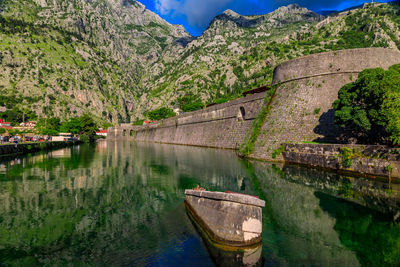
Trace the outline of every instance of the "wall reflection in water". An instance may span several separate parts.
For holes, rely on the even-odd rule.
[[[263,238],[261,261],[268,265],[396,265],[400,258],[400,228],[379,214],[330,196],[335,194],[335,184],[330,174],[322,172],[311,172],[259,162],[242,161],[231,151],[156,144],[102,142],[94,146],[84,145],[45,153],[0,159],[0,262],[5,264],[26,265],[45,264],[132,265],[180,265],[201,266],[224,265],[232,255],[213,249],[199,235],[186,215],[183,203],[184,189],[200,185],[210,190],[228,190],[257,195],[266,200],[267,207],[263,211]],[[325,183],[329,184],[329,190],[319,187]],[[251,256],[257,255],[261,250],[256,250]],[[243,253],[243,258],[252,259]],[[321,182],[311,184],[316,179]]]

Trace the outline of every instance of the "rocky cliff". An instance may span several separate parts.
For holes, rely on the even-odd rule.
[[[28,115],[68,117],[90,112],[100,121],[125,122],[144,117],[144,112],[162,106],[174,107],[180,97],[190,95],[204,102],[212,102],[219,98],[229,98],[237,96],[245,90],[270,83],[274,66],[289,59],[319,52],[349,48],[380,46],[398,50],[400,46],[400,9],[398,4],[375,4],[325,17],[297,5],[282,7],[269,14],[258,16],[244,16],[228,10],[214,19],[202,36],[194,38],[178,25],[171,25],[134,0],[73,0],[69,1],[55,0],[0,0],[0,39],[0,106]]]

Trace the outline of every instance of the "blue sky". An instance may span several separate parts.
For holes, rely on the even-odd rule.
[[[144,4],[147,8],[156,13],[169,22],[175,24],[182,24],[188,32],[195,36],[200,35],[207,27],[213,18],[227,9],[231,9],[240,14],[245,15],[249,15],[264,14],[272,11],[281,6],[295,3],[308,8],[316,12],[323,10],[341,10],[364,3],[372,1],[354,0],[347,1],[337,0],[299,0],[295,1],[287,0],[137,0]],[[389,2],[389,0],[380,0],[380,2]]]

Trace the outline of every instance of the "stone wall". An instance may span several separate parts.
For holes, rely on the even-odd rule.
[[[133,135],[133,126],[130,124],[120,124],[120,125],[113,127],[108,128],[107,137],[108,140],[130,140],[132,135]]]
[[[386,69],[392,65],[400,62],[400,53],[393,50],[381,48],[366,48],[335,51],[311,55],[286,62],[278,66],[274,71],[273,84],[278,86],[270,108],[254,147],[254,152],[248,157],[266,160],[273,160],[284,161],[283,157],[272,158],[272,154],[282,143],[311,141],[339,142],[338,138],[344,134],[341,129],[334,124],[334,112],[331,104],[336,100],[339,89],[344,85],[355,80],[360,72],[367,68],[381,67]],[[265,92],[217,105],[202,110],[186,113],[179,116],[157,122],[149,125],[137,127],[127,124],[109,128],[108,139],[120,139],[187,145],[222,148],[238,149],[252,129],[252,123],[257,116],[264,104]],[[242,116],[241,107],[244,111]]]
[[[281,154],[286,162],[300,164],[328,169],[337,170],[349,173],[362,174],[369,176],[389,176],[389,164],[391,169],[390,174],[392,178],[400,178],[400,149],[376,145],[376,146],[328,144],[284,144],[284,152]],[[349,166],[345,166],[343,163],[343,149],[351,149],[349,158],[351,158]]]
[[[336,138],[342,134],[339,128],[334,125],[334,113],[332,109],[332,103],[336,100],[339,89],[344,85],[356,79],[359,72],[365,69],[378,67],[387,68],[392,65],[400,62],[400,53],[394,50],[379,48],[366,48],[337,51],[311,55],[283,63],[275,69],[273,83],[279,85],[269,113],[266,118],[259,137],[255,144],[255,150],[250,157],[267,160],[273,160],[272,155],[273,151],[279,147],[281,143],[289,142],[318,141],[338,142]],[[284,158],[277,158],[278,161]]]
[[[212,106],[202,110],[186,113],[179,116],[164,120],[144,126],[133,127],[133,140],[140,141],[146,141],[175,144],[233,149],[237,149],[243,142],[246,135],[251,129],[253,121],[257,116],[264,103],[265,92],[251,95],[244,98],[217,105]],[[121,129],[115,131],[120,135]],[[111,133],[110,139],[116,135]]]

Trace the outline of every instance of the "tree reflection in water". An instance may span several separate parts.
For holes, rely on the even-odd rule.
[[[308,182],[315,180],[324,181],[329,174],[302,172],[261,162],[249,162],[238,159],[233,151],[156,144],[103,142],[95,146],[84,145],[45,153],[0,159],[0,261],[6,265],[58,265],[70,263],[76,265],[175,265],[206,266],[226,262],[227,254],[208,250],[186,215],[183,204],[184,189],[193,187],[198,184],[210,190],[229,190],[258,195],[267,201],[267,206],[263,212],[263,238],[262,257],[266,265],[350,265],[395,264],[399,262],[399,229],[389,221],[351,204],[328,197],[318,185]]]

